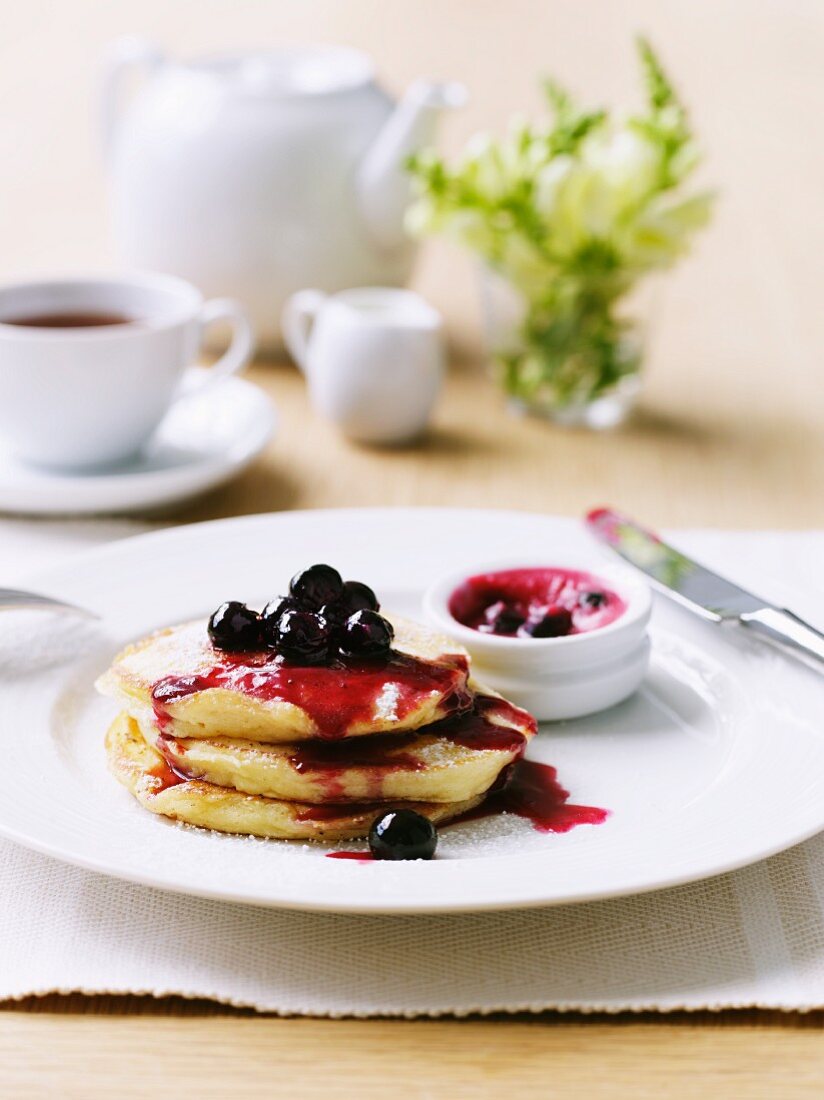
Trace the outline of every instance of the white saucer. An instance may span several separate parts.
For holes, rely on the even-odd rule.
[[[232,378],[172,408],[142,456],[131,463],[101,472],[81,474],[63,474],[25,466],[0,450],[0,511],[34,515],[118,514],[164,507],[196,495],[224,483],[246,468],[270,441],[277,420],[269,397],[258,387],[241,379]],[[202,368],[191,368],[189,375],[201,374]]]

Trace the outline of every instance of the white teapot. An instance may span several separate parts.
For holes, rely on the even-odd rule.
[[[415,247],[403,231],[403,214],[410,195],[406,159],[416,149],[431,142],[440,110],[464,103],[465,89],[453,83],[415,82],[396,107],[376,84],[370,59],[356,50],[336,46],[287,48],[184,62],[167,60],[157,48],[142,39],[127,38],[113,44],[103,91],[104,140],[110,172],[115,237],[122,258],[132,266],[177,274],[194,282],[206,296],[229,295],[243,302],[263,343],[277,343],[282,306],[293,292],[309,285],[330,292],[354,286],[401,285],[409,278]],[[125,85],[134,83],[137,69],[144,78],[129,97]]]

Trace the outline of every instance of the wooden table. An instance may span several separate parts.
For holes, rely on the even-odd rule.
[[[101,216],[102,180],[86,129],[94,60],[107,37],[141,25],[184,51],[290,39],[344,39],[374,51],[397,87],[421,70],[455,76],[470,84],[474,102],[446,134],[453,148],[478,126],[498,127],[512,110],[536,108],[535,74],[550,70],[601,100],[629,92],[633,81],[628,37],[638,26],[650,31],[681,81],[710,154],[706,175],[722,192],[715,224],[692,259],[668,280],[651,354],[645,398],[635,422],[622,432],[597,436],[509,418],[479,363],[473,280],[468,265],[445,247],[431,249],[417,282],[449,316],[455,349],[447,388],[432,435],[419,447],[383,453],[346,444],[308,411],[302,382],[290,367],[263,363],[252,375],[278,403],[282,426],[265,459],[236,483],[171,517],[182,522],[270,509],[423,504],[494,506],[578,515],[591,503],[613,502],[657,525],[806,527],[824,525],[824,311],[820,306],[824,233],[824,151],[816,133],[824,105],[824,14],[816,0],[687,3],[683,0],[589,0],[585,5],[533,0],[467,4],[462,0],[353,0],[280,5],[244,0],[209,5],[143,0],[115,5],[3,1],[0,90],[5,106],[0,132],[7,171],[0,183],[0,272],[11,279],[30,269],[83,266],[109,259]],[[70,996],[7,1006],[0,1013],[0,1097],[18,1098],[198,1097],[381,1098],[604,1096],[640,1100],[647,1097],[820,1097],[824,1091],[823,1017],[746,1012],[686,1016],[558,1017],[431,1022],[279,1020],[197,1003]]]

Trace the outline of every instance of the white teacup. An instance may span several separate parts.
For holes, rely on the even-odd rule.
[[[313,407],[357,441],[382,444],[406,442],[421,434],[427,424],[441,384],[443,369],[443,353],[440,315],[417,294],[394,288],[359,288],[330,295],[308,289],[291,296],[285,307],[282,320],[284,339],[292,355],[307,377]]]
[[[16,284],[0,288],[0,439],[19,459],[40,466],[70,469],[93,468],[122,462],[134,456],[148,440],[172,404],[246,367],[254,349],[253,332],[240,306],[228,299],[205,300],[194,286],[176,277],[143,273],[118,276],[63,279]],[[230,346],[197,387],[181,387],[182,375],[198,356],[205,327],[226,321],[234,330]]]

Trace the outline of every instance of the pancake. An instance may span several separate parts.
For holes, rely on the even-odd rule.
[[[153,722],[139,724],[144,737],[181,774],[251,794],[309,803],[394,800],[448,803],[470,799],[486,791],[506,766],[519,757],[537,728],[530,715],[499,698],[486,694],[479,696],[472,710],[432,726],[402,734],[383,734],[335,742],[265,744],[233,738],[179,739],[161,732]]]
[[[201,780],[183,780],[172,771],[162,756],[145,741],[136,722],[127,714],[121,713],[108,730],[105,741],[109,767],[113,774],[147,810],[177,821],[222,832],[281,839],[330,841],[356,839],[366,837],[371,824],[383,807],[380,803],[318,806],[242,793]],[[413,802],[403,804],[428,817],[436,824],[441,824],[475,807],[484,797],[479,795],[468,800],[448,803]]]
[[[124,649],[97,683],[98,690],[113,698],[145,727],[154,719],[163,733],[180,740],[230,737],[265,743],[293,742],[308,739],[331,739],[414,730],[447,717],[466,693],[468,662],[466,652],[454,642],[407,620],[392,618],[396,633],[392,658],[388,662],[368,665],[291,666],[272,653],[229,655],[214,648],[208,638],[206,619],[162,630]]]

